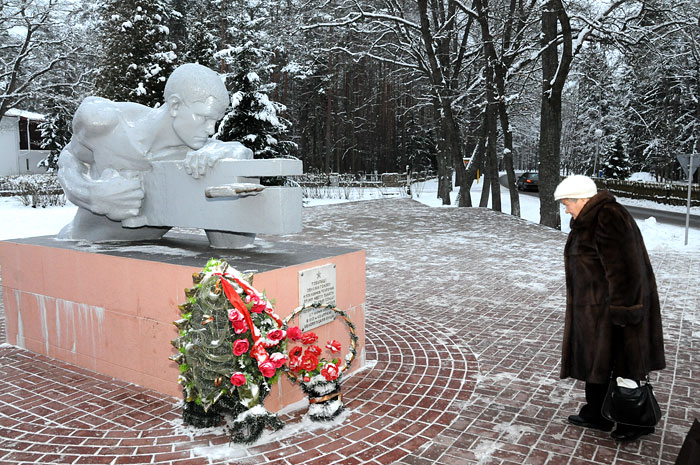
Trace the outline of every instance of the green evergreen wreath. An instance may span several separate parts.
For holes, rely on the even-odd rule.
[[[263,401],[270,391],[270,385],[277,381],[286,359],[285,353],[286,343],[284,331],[280,329],[281,323],[268,299],[252,287],[252,275],[242,275],[222,260],[210,259],[203,271],[193,275],[194,287],[185,290],[187,302],[179,306],[183,317],[173,323],[179,328],[179,336],[171,342],[179,352],[169,358],[179,364],[180,374],[177,381],[184,387],[183,419],[185,423],[197,427],[218,426],[224,416],[233,418],[228,427],[232,442],[249,443],[256,441],[266,426],[277,430],[284,425],[277,417],[264,408]]]

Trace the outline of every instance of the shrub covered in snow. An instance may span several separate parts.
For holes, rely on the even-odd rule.
[[[0,178],[0,195],[5,196],[18,196],[24,205],[33,207],[62,206],[66,204],[66,199],[62,188],[55,174],[34,174],[30,175],[9,176]]]

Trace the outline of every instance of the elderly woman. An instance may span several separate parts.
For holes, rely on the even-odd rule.
[[[634,380],[643,380],[650,371],[664,369],[665,362],[660,308],[655,278],[641,234],[631,215],[606,191],[597,192],[596,184],[588,177],[576,175],[564,179],[555,190],[555,199],[560,200],[572,217],[571,230],[564,250],[567,293],[567,303],[562,351],[561,378],[571,377],[585,382],[586,403],[577,415],[568,416],[568,421],[574,425],[610,431],[614,425],[600,414],[609,381],[613,375]],[[654,427],[637,427],[619,424],[610,436],[617,441],[633,441],[644,435],[654,433]]]

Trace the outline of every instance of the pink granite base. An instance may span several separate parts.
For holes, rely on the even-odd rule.
[[[172,322],[180,316],[177,306],[185,301],[184,289],[192,286],[192,274],[201,270],[206,260],[199,266],[175,264],[22,242],[4,241],[0,243],[0,260],[8,343],[176,397],[181,397],[181,387],[177,384],[178,366],[167,358],[176,351],[169,342],[178,335]],[[345,310],[355,324],[358,337],[358,359],[353,365],[353,371],[362,366],[364,357],[365,251],[358,250],[301,263],[268,269],[255,275],[254,286],[275,301],[275,310],[283,319],[299,306],[298,271],[331,263],[336,265],[338,308]],[[282,376],[265,402],[269,411],[278,411],[303,399],[302,391]],[[337,339],[347,348],[348,336],[343,324],[338,320],[328,328],[315,329],[322,341],[331,337]]]

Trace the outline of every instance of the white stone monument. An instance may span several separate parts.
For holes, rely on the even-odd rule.
[[[301,231],[301,188],[261,186],[259,178],[302,174],[302,161],[289,159],[254,160],[250,150],[238,142],[224,142],[211,139],[217,121],[222,118],[229,103],[228,93],[219,75],[206,67],[196,64],[185,64],[175,70],[166,83],[163,106],[152,108],[129,102],[115,102],[97,97],[88,97],[81,103],[73,118],[73,137],[59,157],[59,179],[68,199],[79,207],[75,217],[59,234],[60,239],[96,241],[133,241],[159,239],[173,226],[204,229],[213,247],[236,248],[252,244],[256,233],[287,234]]]

